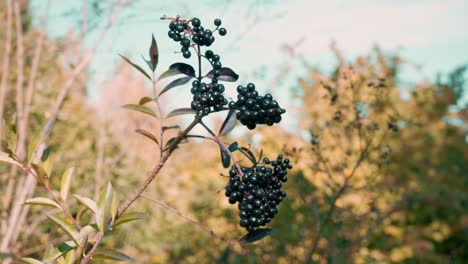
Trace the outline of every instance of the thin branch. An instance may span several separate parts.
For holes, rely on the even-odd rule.
[[[200,121],[202,117],[197,115],[192,122],[180,135],[176,137],[174,141],[169,147],[163,154],[160,159],[157,165],[153,169],[147,176],[146,178],[133,192],[124,202],[119,208],[115,219],[121,217],[130,206],[132,204],[139,198],[149,185],[155,178],[164,165],[178,145],[186,136]],[[89,263],[94,253],[99,246],[104,236],[104,233],[98,233],[95,244],[94,244],[81,263],[85,264]],[[110,227],[111,223],[106,226]]]
[[[240,242],[227,239],[216,233],[214,231],[200,223],[186,216],[179,211],[172,207],[154,198],[152,198],[144,194],[141,195],[141,196],[161,206],[174,212],[178,215],[195,225],[197,226],[211,235],[221,240],[230,244],[230,245],[234,245],[239,244],[239,243]]]

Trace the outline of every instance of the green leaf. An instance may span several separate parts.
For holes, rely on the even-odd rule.
[[[238,150],[243,154],[255,165],[257,164],[257,161],[254,155],[248,148],[242,147]]]
[[[72,264],[74,263],[76,258],[75,256],[75,252],[76,251],[72,250],[67,253],[66,253],[65,257],[64,264]]]
[[[84,236],[84,239],[83,237],[82,241],[77,248],[75,254],[75,259],[76,257],[75,263],[81,263],[81,261],[84,255],[85,250],[88,240],[88,236]]]
[[[234,142],[228,147],[229,151],[233,152],[239,150],[238,142]]]
[[[8,154],[4,152],[0,152],[0,161],[6,162],[14,165],[17,165],[21,167],[23,166],[18,162],[10,157],[9,156]]]
[[[165,78],[173,76],[178,74],[182,74],[180,72],[174,69],[170,69],[166,71],[160,75],[157,81],[159,81]]]
[[[235,73],[232,69],[226,67],[222,67],[220,70],[220,76],[216,78],[221,81],[234,82],[238,81],[239,75]],[[212,79],[214,76],[213,74],[213,70],[211,70],[211,71],[207,73],[205,77]]]
[[[152,79],[149,74],[148,74],[138,65],[132,62],[127,58],[124,56],[119,54],[119,56],[123,58],[124,60],[135,68],[148,78],[149,80],[153,80]]]
[[[110,214],[110,210],[111,202],[113,191],[112,185],[109,181],[106,186],[101,192],[97,203],[97,207],[98,209],[96,213],[96,222],[100,231],[104,233],[106,221],[106,217]]]
[[[228,168],[230,164],[231,160],[229,155],[220,145],[220,148],[222,164],[224,168]]]
[[[149,218],[149,216],[147,213],[131,212],[130,213],[126,213],[117,219],[113,225],[113,229],[114,228],[122,224],[132,221]]]
[[[63,201],[66,201],[67,199],[68,194],[71,182],[72,176],[74,171],[74,167],[70,167],[72,168],[68,168],[63,174],[61,180],[61,185],[60,194]]]
[[[48,249],[45,254],[43,260],[45,263],[55,260],[68,252],[76,248],[76,244],[72,243],[74,242],[68,241],[70,242],[65,242],[61,244],[56,248],[53,248],[52,246],[52,250]]]
[[[162,129],[164,133],[166,130],[175,129],[180,129],[180,126],[179,125],[176,125],[172,126],[163,126]]]
[[[38,260],[31,258],[22,258],[20,259],[26,263],[33,264],[44,264],[44,263]]]
[[[236,111],[234,110],[230,110],[220,129],[219,134],[219,136],[224,136],[231,132],[234,128],[236,124],[237,119],[236,118]]]
[[[142,54],[141,56],[142,58],[149,68],[150,69],[152,70],[152,65],[150,60],[146,60],[144,56]]]
[[[97,205],[95,201],[89,198],[78,195],[77,196],[76,194],[72,196],[79,202],[94,213],[96,213],[98,209]]]
[[[40,163],[42,164],[40,166],[44,171],[48,177],[50,177],[54,166],[54,155],[49,154],[48,158],[44,161]]]
[[[34,170],[39,178],[44,179],[42,180],[47,180],[49,177],[47,173],[42,167],[42,166],[32,163],[31,166]]]
[[[185,63],[173,63],[169,68],[169,69],[174,70],[182,74],[184,74],[188,76],[195,77],[195,72],[194,68],[190,65]]]
[[[123,108],[136,111],[142,112],[157,118],[157,116],[155,112],[151,109],[145,106],[141,105],[129,104],[127,104],[122,106]]]
[[[156,41],[154,37],[154,35],[152,35],[152,42],[150,47],[149,52],[151,63],[152,68],[153,72],[155,71],[158,63],[159,55],[158,49]]]
[[[46,147],[43,151],[42,155],[41,156],[41,162],[44,162],[49,158],[51,151],[49,147]]]
[[[150,132],[143,129],[136,129],[135,132],[140,134],[146,137],[154,142],[158,145],[159,145],[159,142],[155,136]]]
[[[48,214],[50,213],[45,213],[48,218],[50,219],[62,228],[65,232],[76,244],[80,244],[80,235],[78,231],[76,230],[74,226],[65,219],[59,216]]]
[[[185,84],[189,82],[192,78],[191,76],[186,76],[177,79],[173,81],[166,86],[165,87],[159,94],[159,96],[160,96],[166,92],[178,86],[184,85]]]
[[[27,164],[29,164],[31,163],[35,152],[41,140],[41,134],[38,134],[32,139],[28,147],[28,151]]]
[[[114,250],[108,249],[97,249],[93,257],[95,259],[104,259],[117,261],[132,262],[133,262],[133,259],[126,255],[120,252]]]
[[[154,100],[153,98],[147,97],[142,97],[139,102],[138,104],[141,105],[143,105]]]
[[[180,109],[176,109],[170,112],[166,117],[167,118],[179,115],[192,114],[196,114],[196,111],[190,108],[178,108]]]
[[[36,198],[32,198],[25,201],[24,204],[35,205],[41,205],[55,207],[59,209],[61,209],[61,208],[56,202],[51,199],[43,197],[34,197]]]
[[[17,141],[16,128],[16,114],[12,114],[14,115],[8,117],[5,121],[4,132],[4,138],[7,144],[12,151],[16,150]]]
[[[112,220],[113,221],[114,221],[118,211],[118,204],[117,193],[115,192],[113,192],[112,195],[111,205],[110,212]]]
[[[264,229],[265,228],[261,228],[257,229],[253,230],[255,231],[250,232],[244,236],[239,240],[239,243],[242,244],[251,243],[259,240],[269,235],[273,232],[273,230],[268,228]]]

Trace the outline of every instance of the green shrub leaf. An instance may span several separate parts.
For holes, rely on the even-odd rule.
[[[136,212],[129,212],[131,213],[126,213],[121,216],[121,217],[117,219],[113,225],[113,229],[114,228],[120,225],[128,222],[137,220],[144,219],[148,218],[150,216],[146,213]]]
[[[61,185],[60,194],[63,201],[66,201],[68,194],[74,170],[74,167],[70,167],[72,168],[69,168],[63,173],[61,181]]]
[[[48,218],[50,219],[62,228],[69,237],[77,244],[81,243],[80,242],[80,235],[78,231],[76,230],[74,226],[65,219],[59,216],[48,214],[50,213],[45,213]]]
[[[47,263],[53,261],[70,251],[76,248],[76,244],[75,244],[71,241],[68,242],[65,242],[61,244],[56,248],[51,247],[53,248],[47,250],[44,256],[43,261]]]
[[[72,196],[79,202],[94,213],[96,213],[98,209],[97,204],[95,201],[89,198],[78,195],[77,196],[76,194]]]
[[[61,208],[56,202],[51,199],[43,197],[34,197],[36,198],[32,198],[25,201],[24,204],[35,205],[41,205],[55,207],[59,209],[61,209]]]
[[[273,230],[268,228],[264,229],[265,228],[261,228],[257,229],[253,230],[255,231],[250,232],[244,236],[239,240],[239,243],[242,244],[251,243],[259,240],[269,235],[273,232]]]
[[[235,110],[230,110],[220,129],[219,134],[219,136],[224,136],[231,132],[234,128],[236,124],[237,119],[236,118],[236,114]]]
[[[167,118],[179,115],[192,114],[196,114],[196,111],[190,108],[181,108],[171,111],[167,116]]]
[[[157,116],[155,112],[151,109],[143,105],[127,104],[122,106],[123,108],[140,112],[150,115],[157,118]]]
[[[184,85],[185,84],[189,82],[192,78],[191,76],[186,76],[177,79],[173,81],[166,86],[165,87],[159,94],[159,96],[160,96],[166,92],[178,86]]]
[[[132,262],[133,262],[133,259],[126,255],[120,252],[114,250],[108,249],[97,249],[93,257],[95,259],[104,259],[117,261]]]
[[[144,71],[144,69],[143,69],[138,65],[134,63],[129,59],[124,56],[119,54],[120,58],[121,57],[128,63],[132,66],[139,71],[150,80],[152,80],[152,79],[149,74]]]

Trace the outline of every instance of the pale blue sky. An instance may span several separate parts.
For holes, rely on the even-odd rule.
[[[423,66],[420,72],[409,66],[404,69],[403,76],[405,80],[411,82],[423,79],[433,79],[438,72],[446,73],[458,65],[468,62],[468,2],[461,0],[410,0],[406,1],[400,0],[332,0],[326,1],[304,0],[275,0],[221,1],[209,0],[189,1],[173,0],[169,1],[137,0],[124,13],[121,22],[110,33],[99,49],[98,56],[93,60],[91,70],[90,91],[93,95],[98,94],[101,82],[110,79],[113,73],[111,68],[120,62],[119,53],[124,53],[136,61],[142,63],[140,55],[146,55],[152,32],[156,36],[161,54],[159,69],[161,71],[177,60],[186,60],[171,51],[179,50],[179,46],[167,37],[167,22],[159,19],[161,15],[180,15],[186,17],[197,16],[210,25],[214,18],[222,18],[223,24],[228,30],[228,35],[217,40],[212,48],[223,55],[223,64],[236,70],[241,75],[240,82],[252,81],[267,87],[269,81],[285,64],[289,59],[280,49],[282,44],[292,44],[303,38],[298,50],[308,63],[325,70],[330,70],[336,61],[329,48],[330,41],[334,39],[350,60],[357,55],[367,54],[375,44],[379,44],[385,52],[397,52],[412,63]],[[52,0],[51,18],[48,29],[51,36],[58,37],[71,30],[76,30],[76,19],[80,17],[81,1]],[[296,78],[304,75],[304,69],[298,67],[278,88],[289,89],[297,84]],[[43,15],[46,0],[31,0],[36,17]],[[87,38],[87,43],[92,43],[95,34],[91,33]],[[73,10],[72,14],[62,15]],[[189,62],[195,62],[193,57]]]

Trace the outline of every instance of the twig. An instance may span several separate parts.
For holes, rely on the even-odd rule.
[[[186,216],[176,209],[154,198],[152,198],[144,194],[141,195],[141,196],[161,206],[174,212],[178,215],[195,225],[197,226],[211,235],[221,240],[230,244],[231,245],[235,245],[240,243],[237,241],[229,240],[214,232],[214,231],[200,223]]]
[[[158,174],[161,169],[169,158],[178,145],[185,137],[200,121],[202,117],[197,115],[192,122],[180,135],[176,137],[174,141],[169,147],[163,154],[160,159],[158,163],[148,175],[144,181],[133,192],[124,202],[119,208],[115,219],[117,219],[123,215],[130,205],[134,203],[141,195]],[[104,236],[104,233],[98,233],[95,244],[93,246],[82,261],[83,264],[87,264],[91,259],[94,253],[100,244]]]

